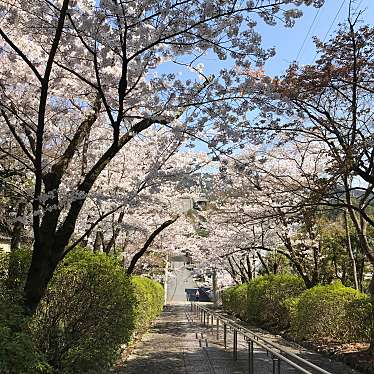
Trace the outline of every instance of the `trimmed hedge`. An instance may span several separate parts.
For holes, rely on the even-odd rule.
[[[288,274],[264,276],[255,279],[248,283],[247,308],[247,312],[248,316],[247,321],[251,323],[280,331],[289,327],[290,323],[290,318],[286,302],[289,297],[294,297],[302,293],[305,289],[304,283],[300,277]]]
[[[164,290],[161,284],[145,277],[135,276],[132,279],[132,283],[134,287],[136,300],[135,317],[135,333],[143,333],[149,326],[152,321],[160,314],[163,308],[164,296]]]
[[[297,340],[310,340],[316,342],[334,341],[338,343],[353,342],[369,342],[372,325],[371,316],[371,303],[369,297],[351,288],[343,286],[340,282],[325,286],[318,285],[306,291],[301,278],[290,275],[271,275],[257,278],[244,285],[230,287],[223,292],[223,307],[230,312],[238,316],[244,320],[255,325],[270,328],[274,331],[281,332],[287,329],[290,336]]]
[[[51,281],[45,296],[39,306],[31,324],[31,330],[37,345],[54,369],[63,373],[89,372],[94,373],[109,369],[116,359],[121,345],[129,341],[134,328],[135,300],[133,288],[130,280],[116,260],[102,253],[94,253],[84,250],[77,250],[70,253],[58,268]]]
[[[160,312],[163,304],[163,289],[160,284],[149,279],[140,277],[129,278],[118,260],[105,254],[78,249],[70,253],[58,267],[38,308],[31,321],[21,320],[22,312],[19,302],[27,269],[27,265],[32,251],[20,252],[12,266],[14,279],[8,278],[9,255],[1,255],[0,264],[0,373],[45,373],[49,372],[64,373],[100,373],[108,371],[118,356],[124,344],[129,342],[134,333],[143,331]],[[15,308],[6,308],[11,303]]]
[[[45,358],[37,348],[28,329],[28,324],[29,320],[23,315],[20,305],[21,299],[21,292],[24,284],[26,272],[31,258],[29,250],[19,249],[11,253],[7,253],[0,251],[0,373],[9,374],[20,374],[51,373],[51,368]],[[9,269],[13,274],[9,277]]]
[[[0,373],[7,374],[21,374],[50,373],[51,369],[44,356],[38,351],[26,326],[27,320],[22,314],[22,310],[18,305],[3,298],[0,298]]]
[[[247,320],[247,308],[248,310],[247,301],[247,284],[242,284],[231,287],[225,289],[222,294],[222,301],[224,309],[244,320]]]
[[[230,312],[238,316],[242,319],[248,322],[256,325],[269,327],[281,330],[288,327],[290,322],[286,301],[290,296],[298,296],[305,288],[303,281],[297,276],[287,275],[280,275],[262,276],[255,279],[246,284],[241,285],[228,288],[223,293],[223,307]]]
[[[351,288],[344,286],[339,282],[325,286],[316,286],[306,291],[293,301],[292,306],[291,313],[293,317],[291,323],[291,334],[296,338],[300,340],[312,340],[316,342],[321,342],[332,341],[340,343],[353,342],[368,342],[370,337],[371,319],[371,305],[369,297]]]

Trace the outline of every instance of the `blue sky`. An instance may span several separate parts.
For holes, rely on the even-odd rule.
[[[347,20],[350,0],[325,0],[325,4],[320,8],[308,7],[304,6],[300,7],[304,14],[301,18],[296,20],[296,24],[291,28],[286,28],[281,24],[274,26],[266,25],[262,20],[258,20],[256,31],[260,33],[262,37],[262,43],[264,48],[270,48],[275,47],[276,51],[276,55],[272,58],[268,60],[265,66],[265,73],[272,76],[283,74],[291,63],[296,60],[301,64],[310,64],[314,62],[317,56],[313,40],[313,36],[317,36],[322,40],[328,40],[333,36],[339,25]],[[359,10],[363,12],[360,18],[363,23],[374,25],[374,0],[352,0],[352,8],[357,11]],[[230,58],[225,61],[220,61],[212,54],[208,53],[197,62],[203,62],[206,74],[216,73],[221,68],[230,66],[232,62]],[[157,69],[158,73],[173,72],[182,74],[181,79],[194,78],[197,76],[181,66],[177,68],[170,62],[164,64]],[[199,144],[195,150],[206,150],[206,146]]]
[[[283,74],[291,63],[296,60],[301,64],[310,64],[314,62],[316,57],[316,52],[313,40],[313,36],[317,36],[322,40],[328,40],[333,36],[339,25],[347,20],[350,0],[325,0],[325,4],[320,8],[301,6],[299,9],[303,10],[304,15],[300,18],[296,20],[296,24],[291,28],[285,28],[281,23],[275,26],[266,25],[260,18],[255,31],[260,32],[262,39],[262,44],[264,48],[270,48],[275,47],[276,51],[276,56],[268,60],[265,66],[265,73],[272,76]],[[357,11],[360,10],[363,12],[361,16],[362,22],[374,25],[374,0],[352,0],[352,8]],[[229,58],[225,61],[219,61],[215,55],[209,53],[201,58],[196,62],[202,62],[205,67],[204,71],[208,74],[216,73],[219,69],[230,66],[233,61]],[[183,67],[177,67],[171,63],[165,63],[156,70],[160,73],[171,72],[182,74],[183,79],[192,78],[196,78],[196,76]],[[190,59],[187,56],[186,61]]]
[[[334,34],[339,24],[347,20],[349,3],[349,0],[325,0],[325,5],[319,9],[312,7],[302,7],[303,13],[303,17],[297,20],[294,28],[285,28],[280,25],[274,27],[270,27],[259,22],[257,29],[262,36],[264,47],[276,47],[277,55],[267,62],[265,69],[266,73],[270,75],[279,75],[283,73],[289,64],[296,60],[301,64],[312,64],[315,58],[316,52],[313,41],[313,36],[317,36],[323,40],[327,40]],[[374,0],[356,0],[352,2],[353,9],[359,9],[365,12],[361,16],[364,23],[374,25]]]

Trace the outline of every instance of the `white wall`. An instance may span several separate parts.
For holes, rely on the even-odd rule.
[[[10,242],[6,241],[0,240],[0,251],[10,252]]]

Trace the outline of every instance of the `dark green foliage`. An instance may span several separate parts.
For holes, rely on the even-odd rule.
[[[26,278],[27,272],[31,262],[31,257],[32,253],[29,249],[21,248],[8,253],[0,250],[0,293],[3,297],[6,293],[9,297],[18,298],[22,292],[23,288]]]
[[[287,298],[297,296],[306,289],[303,280],[299,277],[288,274],[282,274],[280,275],[270,275],[257,278],[248,283],[247,308],[247,321],[260,326],[270,327],[279,331],[285,329],[289,326],[290,320],[287,307],[285,303]]]
[[[21,249],[8,253],[0,252],[0,373],[9,374],[24,374],[47,373],[51,372],[50,368],[43,356],[37,349],[28,330],[28,319],[23,315],[21,306],[21,293],[25,278],[26,273],[31,259],[31,254],[30,250]]]
[[[248,307],[247,302],[247,284],[241,284],[225,289],[222,296],[223,307],[231,313],[235,315],[244,320],[247,320],[247,311]]]
[[[339,282],[326,286],[316,286],[306,291],[301,278],[290,275],[272,275],[257,278],[244,285],[230,287],[223,292],[223,305],[226,310],[239,316],[244,320],[253,324],[266,327],[279,332],[289,328],[289,334],[298,340],[310,340],[316,342],[323,342],[332,341],[340,343],[351,342],[369,342],[372,324],[371,317],[371,305],[369,297],[351,288],[344,286]]]
[[[9,374],[50,373],[106,373],[118,356],[122,346],[128,342],[136,330],[143,331],[162,310],[163,298],[163,289],[160,284],[147,278],[137,277],[130,279],[116,259],[109,256],[80,249],[73,252],[60,264],[36,313],[31,321],[22,316],[21,295],[31,256],[31,251],[25,250],[15,251],[10,259],[9,254],[0,254],[0,373]]]
[[[22,315],[22,311],[19,305],[0,299],[0,373],[7,374],[24,374],[47,373],[51,372],[50,367],[47,363],[42,354],[38,352],[27,328],[26,318]]]
[[[137,333],[141,333],[145,331],[148,327],[151,322],[161,313],[163,307],[164,295],[164,291],[162,286],[160,283],[153,281],[146,277],[134,276],[132,279],[132,283],[135,289],[135,294],[137,302],[135,313],[135,328]]]
[[[371,323],[370,314],[371,306],[369,297],[351,288],[343,286],[339,281],[331,285],[323,286],[316,286],[306,291],[293,301],[292,312],[291,332],[297,339],[304,340],[312,340],[318,342],[332,341],[341,343],[357,341],[369,341]]]
[[[40,305],[32,321],[31,328],[35,341],[47,358],[49,363],[57,370],[64,373],[100,373],[109,368],[116,358],[121,345],[129,341],[134,327],[134,313],[135,299],[131,282],[116,260],[104,254],[90,252],[83,250],[78,250],[71,253],[58,268]]]

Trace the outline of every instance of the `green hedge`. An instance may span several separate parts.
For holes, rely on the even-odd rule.
[[[113,258],[101,253],[94,253],[84,250],[77,250],[70,253],[58,268],[49,285],[47,292],[38,308],[31,324],[31,329],[37,345],[47,358],[48,362],[57,370],[64,373],[91,372],[100,372],[110,367],[117,357],[121,344],[129,342],[134,326],[134,312],[135,298],[131,281],[117,261]]]
[[[289,297],[295,297],[305,290],[305,285],[301,278],[290,274],[282,274],[278,275],[263,276],[255,279],[248,283],[247,294],[247,321],[251,323],[280,331],[289,327],[290,323],[290,317],[287,306],[286,301]]]
[[[163,308],[164,296],[164,290],[161,284],[145,277],[135,276],[132,279],[132,283],[135,289],[135,295],[137,303],[135,310],[135,333],[141,333],[147,329],[150,324],[161,312]]]
[[[50,373],[51,369],[45,358],[37,348],[28,329],[28,320],[23,314],[20,306],[21,300],[21,292],[24,284],[26,272],[31,258],[29,250],[21,249],[11,253],[0,252],[0,373],[9,374],[23,374]],[[9,270],[11,270],[12,274],[10,277]]]
[[[371,305],[369,297],[351,288],[344,286],[338,282],[331,285],[323,286],[318,285],[308,290],[305,289],[302,279],[291,275],[271,275],[257,278],[244,285],[230,287],[223,292],[223,308],[252,324],[265,327],[280,332],[288,329],[288,334],[297,340],[310,340],[316,342],[334,341],[339,343],[352,342],[369,342],[372,323],[371,318]]]
[[[291,323],[291,332],[294,337],[301,340],[312,340],[316,342],[321,342],[332,341],[342,343],[348,342],[369,341],[371,324],[371,305],[369,297],[351,288],[343,286],[339,281],[331,285],[323,286],[316,286],[304,292],[297,298],[291,302],[291,313],[293,317]]]
[[[224,309],[244,320],[247,320],[247,284],[241,284],[225,289],[222,294],[222,300]]]
[[[19,305],[15,304],[8,299],[0,298],[0,373],[7,374],[23,374],[50,373],[51,369],[44,356],[37,349],[27,328],[27,319],[22,315],[22,311]]]
[[[135,331],[142,332],[163,308],[163,289],[160,284],[149,279],[140,277],[129,278],[120,263],[113,257],[81,249],[71,252],[59,266],[50,283],[46,294],[31,321],[22,320],[22,309],[18,306],[19,298],[23,285],[27,268],[24,264],[29,262],[31,251],[23,252],[16,252],[16,259],[12,266],[14,279],[8,278],[9,255],[0,256],[0,373],[46,373],[52,371],[58,373],[100,373],[108,371],[118,355],[123,345],[129,342]],[[14,306],[8,309],[4,301]]]
[[[299,295],[305,288],[303,281],[298,277],[291,275],[272,275],[259,277],[245,284],[228,288],[223,293],[223,307],[230,312],[238,316],[242,319],[250,323],[261,326],[271,327],[280,330],[288,327],[290,322],[286,299],[292,296]]]

